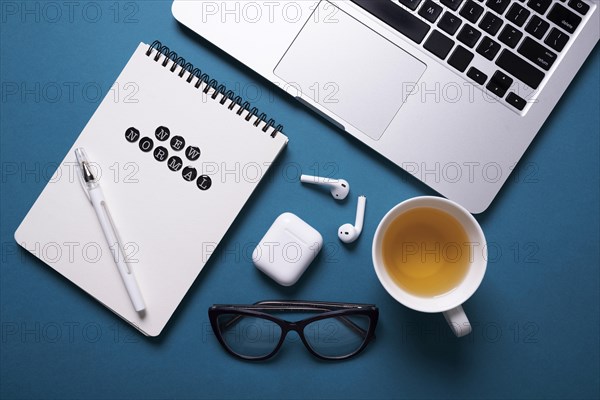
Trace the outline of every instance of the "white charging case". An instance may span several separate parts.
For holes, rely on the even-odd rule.
[[[283,286],[290,286],[295,284],[322,248],[323,239],[320,233],[296,215],[287,212],[280,215],[274,222],[253,252],[252,257],[254,265],[261,271]]]

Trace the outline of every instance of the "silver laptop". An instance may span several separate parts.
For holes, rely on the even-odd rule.
[[[276,1],[204,1],[174,0],[172,11],[177,20],[280,87],[348,133],[366,144],[441,194],[461,204],[473,213],[483,212],[490,204],[600,37],[598,0],[430,0]]]

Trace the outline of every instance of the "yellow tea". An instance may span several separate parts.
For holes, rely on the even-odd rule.
[[[409,210],[398,216],[389,226],[384,234],[382,248],[383,261],[388,273],[396,284],[406,291],[416,296],[427,297],[439,296],[452,290],[460,284],[467,273],[471,256],[467,233],[457,219],[443,211],[428,207],[422,207]]]

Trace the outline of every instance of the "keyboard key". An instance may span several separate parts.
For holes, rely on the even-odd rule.
[[[384,22],[416,43],[420,44],[431,27],[425,22],[396,4],[388,0],[350,0],[354,3]]]
[[[491,80],[497,83],[503,88],[507,89],[512,85],[513,81],[514,80],[502,72],[500,71],[496,71],[493,76]]]
[[[424,48],[428,50],[441,59],[444,60],[452,48],[455,42],[438,31],[437,30],[433,30],[424,44]]]
[[[520,111],[522,111],[526,105],[526,101],[522,98],[512,92],[510,92],[506,98],[506,102],[514,107]]]
[[[559,52],[562,51],[569,39],[569,36],[556,28],[552,28],[552,29],[547,37],[544,42],[553,49]]]
[[[418,6],[420,4],[422,0],[399,0],[401,4],[414,11]]]
[[[539,85],[544,78],[545,74],[541,71],[533,66],[523,59],[510,51],[505,49],[500,54],[495,63],[501,68],[521,81],[532,88],[537,89]]]
[[[486,58],[491,61],[495,56],[501,48],[500,44],[499,44],[488,37],[484,37],[478,46],[476,50],[477,52]]]
[[[506,15],[506,19],[511,22],[520,27],[525,23],[531,12],[519,5],[515,3],[511,7]]]
[[[462,20],[449,12],[445,12],[444,14],[438,23],[438,27],[447,33],[451,35],[455,33],[462,22]]]
[[[487,11],[480,23],[479,26],[481,28],[486,32],[493,36],[498,32],[503,23],[502,19]]]
[[[552,66],[556,59],[557,55],[542,45],[530,38],[528,36],[519,47],[518,52],[526,58],[543,69],[547,71]]]
[[[510,3],[510,0],[489,0],[486,2],[486,6],[501,15],[502,15]]]
[[[512,78],[508,77],[507,75],[500,71],[496,71],[490,80],[490,81],[486,87],[489,91],[493,93],[499,97],[503,97],[508,89],[509,89],[513,82]]]
[[[462,8],[459,14],[471,22],[474,23],[477,21],[483,12],[484,8],[471,0],[468,0]]]
[[[548,20],[549,20],[565,30],[569,33],[574,33],[576,29],[582,20],[581,18],[560,4],[555,4],[547,16]]]
[[[588,4],[580,0],[570,0],[567,5],[584,16],[588,11],[590,7]]]
[[[537,39],[541,39],[549,28],[549,23],[543,20],[536,15],[534,15],[530,20],[525,29],[529,33]]]
[[[469,47],[473,47],[481,36],[481,32],[480,32],[469,24],[465,24],[461,29],[461,30],[457,36],[457,39],[462,42]]]
[[[431,22],[435,22],[441,13],[442,11],[442,7],[430,0],[426,0],[423,4],[418,13],[422,17]]]
[[[454,11],[456,11],[461,4],[462,4],[463,0],[441,0],[440,3],[453,10]]]
[[[529,0],[527,4],[528,7],[539,13],[543,15],[551,4],[553,0]]]
[[[512,48],[516,46],[523,35],[519,30],[507,23],[498,37],[499,40],[508,46]]]
[[[492,80],[490,80],[486,86],[486,89],[493,94],[501,98],[503,97],[507,90],[498,85],[497,83]]]
[[[472,53],[463,47],[458,45],[453,52],[449,58],[448,61],[449,64],[461,72],[464,72],[474,57]]]
[[[483,85],[487,79],[487,75],[480,71],[474,67],[471,67],[467,73],[467,76],[478,84]]]

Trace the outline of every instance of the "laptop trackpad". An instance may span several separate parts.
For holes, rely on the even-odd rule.
[[[335,6],[327,1],[322,1],[275,69],[274,73],[290,85],[298,87],[305,96],[309,97],[342,119],[344,125],[351,124],[376,141],[380,138],[409,95],[409,90],[420,78],[426,69],[426,65]]]

